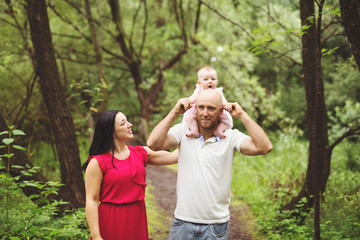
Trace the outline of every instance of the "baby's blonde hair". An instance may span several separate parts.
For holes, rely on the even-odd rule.
[[[203,72],[209,72],[213,71],[217,74],[216,70],[210,66],[208,65],[206,65],[200,69],[197,74],[198,74],[198,78],[200,78],[201,75],[205,73]]]

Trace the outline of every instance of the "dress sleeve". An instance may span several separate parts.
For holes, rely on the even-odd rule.
[[[142,156],[143,161],[143,165],[146,167],[148,163],[148,154],[144,147],[142,146],[135,146],[135,150]]]
[[[105,174],[106,170],[106,168],[104,160],[101,155],[98,155],[94,156],[89,156],[88,161],[89,163],[92,159],[96,159],[97,160],[101,171],[103,175]]]

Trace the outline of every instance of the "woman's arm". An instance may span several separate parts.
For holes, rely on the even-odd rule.
[[[144,148],[145,148],[148,154],[149,158],[149,159],[148,163],[152,165],[166,165],[173,164],[178,162],[178,149],[172,152],[164,151],[165,150],[155,151],[151,150],[150,148],[145,146]]]
[[[93,158],[89,163],[86,170],[85,177],[86,201],[86,208],[85,206],[86,217],[88,224],[91,236],[93,240],[103,240],[100,234],[99,225],[98,209],[99,199],[100,187],[102,182],[103,176],[101,171],[97,160]]]

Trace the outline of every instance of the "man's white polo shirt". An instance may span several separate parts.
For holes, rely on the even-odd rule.
[[[224,140],[217,137],[213,137],[204,142],[204,138],[187,138],[185,135],[187,128],[186,123],[182,123],[176,125],[170,129],[169,133],[175,137],[179,145],[177,189],[177,203],[175,211],[175,217],[181,220],[195,223],[208,224],[223,223],[229,220],[230,216],[229,209],[231,194],[232,165],[235,152],[240,150],[240,146],[243,140],[249,137],[238,130],[228,129],[225,133],[227,137]]]

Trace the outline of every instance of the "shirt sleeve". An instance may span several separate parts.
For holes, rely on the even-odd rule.
[[[240,152],[241,145],[244,140],[248,138],[249,138],[249,136],[243,133],[236,129],[232,129],[230,130],[232,134],[231,139],[232,139],[232,143],[235,149],[239,152]]]
[[[175,138],[178,144],[181,142],[181,136],[184,135],[185,135],[185,131],[182,129],[186,128],[186,123],[184,122],[177,124],[171,128],[170,127],[169,134],[172,134]]]

